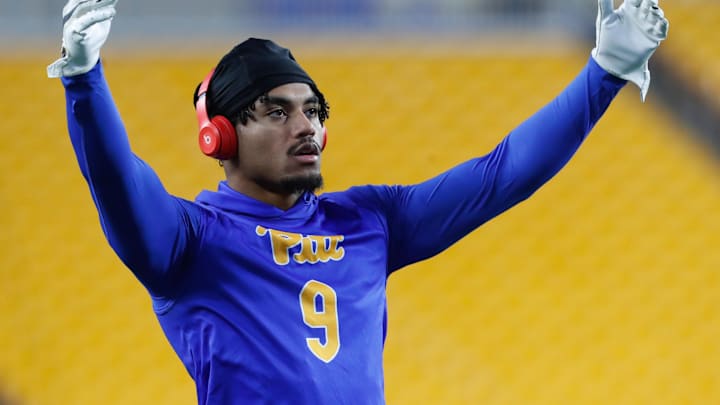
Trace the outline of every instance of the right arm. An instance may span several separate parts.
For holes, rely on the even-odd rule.
[[[89,186],[107,240],[123,262],[129,267],[154,297],[167,297],[171,294],[174,276],[182,266],[200,221],[199,208],[189,202],[169,195],[152,169],[144,162],[132,153],[125,129],[111,95],[99,61],[99,53],[108,36],[117,0],[68,0],[63,9],[63,50],[61,58],[49,65],[47,71],[49,77],[60,77],[65,88],[68,127],[72,143],[81,171]]]
[[[95,204],[98,210],[102,228],[110,244],[121,259],[154,296],[165,296],[169,287],[168,282],[174,270],[181,266],[188,245],[198,226],[198,209],[188,202],[169,195],[154,171],[143,161],[132,153],[125,129],[113,100],[102,70],[103,66],[99,63],[87,73],[62,78],[66,93],[67,122],[71,140],[81,171],[88,184]]]

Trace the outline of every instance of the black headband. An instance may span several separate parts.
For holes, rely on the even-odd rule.
[[[216,115],[223,115],[230,119],[234,119],[239,115],[240,111],[248,106],[259,97],[278,86],[290,83],[307,83],[322,102],[324,97],[310,77],[297,62],[289,50],[278,45],[270,40],[251,38],[236,46],[220,60],[211,79],[207,95],[207,111],[210,118]],[[197,89],[194,96],[194,102],[197,102]]]

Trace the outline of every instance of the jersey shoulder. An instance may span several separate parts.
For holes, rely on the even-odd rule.
[[[378,185],[363,185],[359,186],[354,186],[342,191],[324,193],[319,196],[320,203],[329,203],[341,205],[352,206],[372,210],[386,210],[388,205],[397,194],[395,188],[398,186]]]

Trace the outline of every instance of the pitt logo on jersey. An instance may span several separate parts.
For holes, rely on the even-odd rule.
[[[276,264],[281,265],[288,265],[291,255],[293,260],[297,263],[308,263],[327,262],[331,260],[338,261],[343,259],[344,255],[344,248],[339,245],[345,237],[341,235],[322,236],[314,235],[304,235],[297,233],[288,232],[265,228],[259,225],[256,228],[256,234],[261,237],[269,234],[273,257]],[[300,250],[293,254],[290,251],[299,246]]]

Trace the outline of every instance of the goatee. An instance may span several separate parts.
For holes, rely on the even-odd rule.
[[[308,175],[282,178],[279,182],[268,184],[269,183],[263,184],[265,188],[280,194],[302,194],[306,192],[314,192],[317,190],[322,188],[324,184],[323,178],[321,174],[312,174]]]

